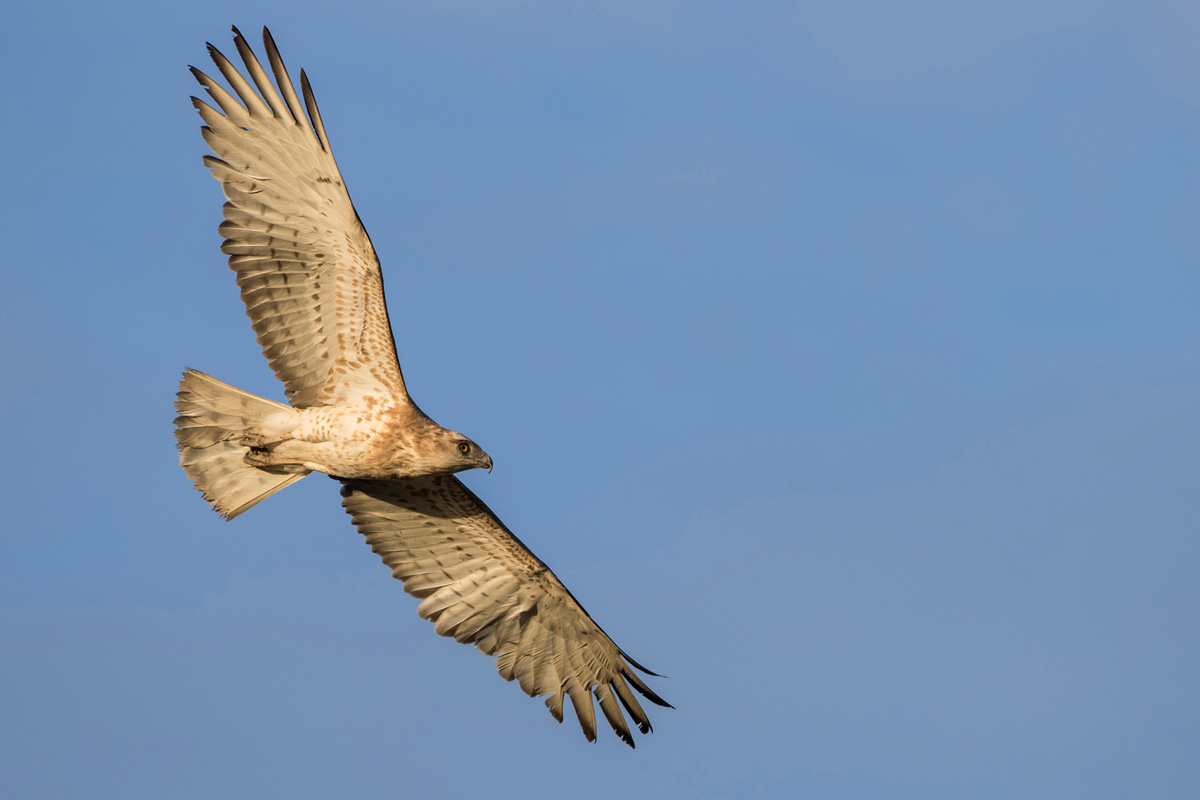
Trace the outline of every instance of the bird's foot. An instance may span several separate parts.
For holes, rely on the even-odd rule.
[[[247,433],[238,441],[240,445],[248,448],[253,451],[265,451],[270,442],[266,438],[260,434],[254,433]]]

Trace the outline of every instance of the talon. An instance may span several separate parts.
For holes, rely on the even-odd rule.
[[[262,435],[256,434],[248,433],[239,440],[239,444],[252,450],[265,451],[267,443],[266,439]]]
[[[271,457],[265,449],[256,448],[248,451],[243,458],[244,462],[252,466],[258,467],[271,465],[272,461]]]

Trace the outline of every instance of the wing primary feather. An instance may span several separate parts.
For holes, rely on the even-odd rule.
[[[320,143],[324,150],[332,155],[331,149],[324,125],[310,84],[305,71],[301,68],[301,85],[305,103],[312,125]]]
[[[243,77],[237,69],[224,55],[220,50],[210,43],[208,47],[209,53],[223,76],[246,106],[247,111],[251,117],[272,116],[271,112],[248,81]]]
[[[630,731],[610,688],[608,684],[599,684],[593,688],[593,692],[605,717],[616,734],[627,744],[631,747],[637,747]]]
[[[567,682],[566,691],[571,700],[576,716],[586,738],[589,742],[595,741],[596,737],[595,713],[591,695],[576,678],[570,677]]]
[[[634,694],[623,679],[619,676],[613,680],[611,684],[619,700],[636,723],[643,734],[651,732],[652,728],[648,718]]]
[[[263,27],[263,38],[269,62],[281,92],[294,121],[298,124],[305,120],[304,112],[278,49],[273,38],[268,29]]]
[[[235,44],[246,67],[259,92],[271,108],[273,116],[284,119],[290,115],[288,110],[249,44],[239,30],[234,25]]]
[[[559,723],[563,723],[563,700],[564,692],[560,689],[558,692],[550,694],[546,699],[545,704],[549,710],[553,718]]]
[[[218,83],[205,73],[194,67],[189,68],[196,80],[212,98],[220,109],[233,123],[238,125],[249,124],[249,117],[245,108]],[[194,107],[207,120],[204,109],[208,109],[213,115],[219,115],[219,112],[202,99],[192,96],[191,100]]]
[[[633,671],[627,671],[623,673],[625,678],[644,696],[652,702],[662,707],[674,708],[650,689]]]
[[[635,660],[627,653],[621,649],[620,655],[631,665],[645,674],[655,677],[665,677],[646,668]]]

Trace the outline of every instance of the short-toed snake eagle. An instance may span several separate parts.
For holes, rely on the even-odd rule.
[[[409,397],[397,358],[384,299],[379,261],[338,171],[314,96],[303,71],[299,98],[269,33],[264,29],[265,48],[275,85],[239,31],[233,29],[245,76],[211,44],[208,51],[233,93],[194,67],[192,71],[215,105],[193,97],[212,154],[204,159],[225,192],[222,252],[227,254],[255,333],[272,370],[285,387],[288,405],[257,397],[192,369],[185,372],[178,392],[176,430],[181,464],[207,502],[230,519],[315,470],[342,482],[343,504],[360,532],[409,593],[421,600],[417,613],[434,623],[436,632],[495,656],[499,673],[532,696],[544,696],[552,715],[561,722],[567,696],[589,741],[595,738],[594,698],[617,735],[632,747],[634,742],[621,707],[644,734],[652,727],[633,690],[656,704],[668,706],[634,671],[643,669],[605,634],[547,566],[519,541],[453,473],[479,467],[492,468],[492,460],[474,441],[431,420]]]

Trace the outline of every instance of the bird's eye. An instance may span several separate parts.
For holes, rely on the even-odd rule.
[[[469,453],[471,448],[470,444],[463,442],[458,445],[459,452],[465,455]]]

